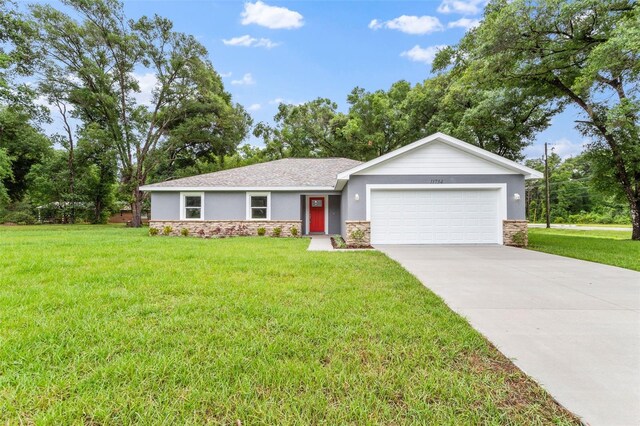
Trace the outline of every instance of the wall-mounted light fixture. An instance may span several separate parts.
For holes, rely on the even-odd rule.
[[[515,193],[513,197],[516,201],[520,200],[521,197],[519,193]]]
[[[356,193],[354,197],[355,200],[358,201],[359,201],[359,197],[360,198],[358,193]]]

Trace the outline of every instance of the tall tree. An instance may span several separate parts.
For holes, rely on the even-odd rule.
[[[20,201],[25,193],[27,188],[26,176],[33,165],[41,163],[51,151],[51,141],[40,132],[38,128],[31,124],[31,115],[18,108],[0,107],[0,149],[4,150],[11,163],[11,175],[4,175],[3,184],[12,202]]]
[[[33,100],[36,92],[24,81],[20,82],[18,78],[33,74],[36,55],[34,54],[32,41],[36,34],[35,26],[32,21],[18,11],[15,3],[7,0],[0,0],[0,104],[17,106],[34,117],[45,118],[47,112],[42,108],[34,105]]]
[[[592,140],[589,148],[597,178],[603,185],[614,189],[628,202],[633,227],[632,238],[640,241],[640,152],[639,127],[640,101],[638,97],[638,87],[640,72],[640,7],[634,0],[576,0],[568,2],[563,0],[494,0],[487,6],[483,23],[465,36],[457,47],[444,50],[435,61],[436,69],[443,69],[449,66],[485,87],[507,87],[531,90],[547,98],[549,103],[559,102],[573,105],[581,111],[584,118],[578,121],[578,129]]]
[[[341,131],[344,139],[352,144],[354,152],[358,155],[359,159],[368,160],[387,153],[416,140],[420,134],[420,129],[411,125],[407,99],[411,91],[411,84],[405,81],[398,81],[392,85],[388,91],[379,90],[374,92],[368,92],[358,87],[354,88],[347,98],[350,107],[347,120]]]
[[[449,72],[424,81],[413,88],[408,98],[408,114],[412,117],[411,126],[418,129],[421,137],[438,131],[446,133],[487,150],[513,160],[522,160],[522,150],[532,143],[536,133],[548,126],[551,118],[557,111],[557,105],[546,105],[546,99],[528,91],[507,88],[483,89],[453,72]]]
[[[108,134],[118,159],[122,183],[129,195],[133,214],[133,226],[140,226],[144,194],[138,189],[146,183],[151,172],[166,153],[166,140],[171,130],[190,120],[202,120],[202,110],[217,116],[230,105],[230,96],[224,92],[220,78],[206,58],[207,51],[194,37],[173,31],[171,21],[157,16],[130,21],[125,17],[122,4],[116,0],[65,0],[65,4],[73,8],[80,21],[47,5],[34,5],[32,10],[40,31],[40,51],[45,59],[42,65],[47,81],[53,81],[68,96],[66,100],[73,106],[74,116],[86,124],[96,124]],[[140,99],[141,86],[136,73],[154,82],[150,100]]]
[[[259,123],[254,130],[254,136],[263,138],[268,156],[272,158],[293,157],[331,157],[348,155],[349,151],[345,144],[336,133],[340,120],[340,115],[337,111],[337,104],[326,98],[318,98],[311,101],[297,105],[281,103],[278,107],[278,111],[274,117],[275,126],[270,126],[264,123]]]
[[[4,182],[7,179],[11,179],[12,175],[11,162],[6,150],[0,148],[0,210],[9,203],[10,200],[8,192]]]

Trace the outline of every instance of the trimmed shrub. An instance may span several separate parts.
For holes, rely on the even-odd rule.
[[[150,228],[149,230],[149,234],[150,236],[154,236],[158,235],[159,231],[157,228]]]
[[[180,234],[185,237],[189,236],[189,229],[187,228],[183,228],[180,230]]]
[[[36,223],[35,217],[30,213],[26,211],[10,211],[2,217],[2,222],[14,223],[20,225],[31,225]]]
[[[257,229],[257,235],[260,236],[264,236],[266,233],[266,229],[263,227],[261,227]]]
[[[282,229],[281,227],[277,227],[272,230],[272,236],[275,237],[280,237],[281,235]]]
[[[165,226],[163,229],[162,234],[166,236],[169,236],[172,232],[173,230],[171,226]]]
[[[291,236],[296,237],[298,236],[298,228],[294,226],[290,228],[290,232]]]
[[[518,231],[512,235],[511,239],[514,245],[518,247],[525,247],[526,237],[526,233],[523,231]]]
[[[363,230],[361,229],[354,229],[350,234],[350,238],[356,242],[357,244],[361,244],[364,242],[365,234]]]
[[[343,249],[347,248],[347,246],[343,238],[339,235],[335,235],[333,238],[333,240],[335,244],[335,248]]]

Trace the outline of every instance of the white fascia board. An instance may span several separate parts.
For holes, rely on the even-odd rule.
[[[525,176],[525,179],[534,179],[541,178],[542,174],[535,170],[517,163],[453,137],[439,132],[400,148],[355,167],[342,173],[337,176],[339,182],[342,180],[348,180],[351,175],[359,172],[391,159],[419,147],[437,140],[502,166]]]
[[[342,191],[347,182],[348,182],[348,178],[346,179],[338,179],[336,183],[335,190],[338,191]]]
[[[215,192],[227,192],[232,191],[239,192],[248,191],[262,192],[279,191],[335,191],[334,186],[310,187],[167,187],[143,186],[138,190],[149,192],[176,192],[185,191],[196,192],[200,191]]]

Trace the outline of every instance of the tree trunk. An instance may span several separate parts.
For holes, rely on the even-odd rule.
[[[139,186],[140,185],[136,184],[133,190],[132,195],[133,200],[131,204],[132,212],[132,216],[131,227],[142,227],[142,208],[143,194],[139,190]]]
[[[93,223],[97,224],[101,223],[101,218],[102,204],[100,198],[99,198],[95,200],[95,204],[94,213]]]
[[[632,235],[632,240],[640,241],[640,199],[636,199],[635,203],[631,203],[630,207],[631,207]]]

